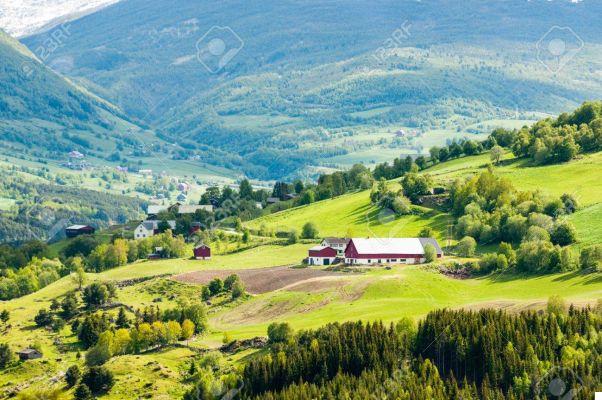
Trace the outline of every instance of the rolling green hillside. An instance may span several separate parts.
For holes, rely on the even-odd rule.
[[[528,309],[543,309],[549,296],[559,295],[577,306],[593,305],[602,295],[601,273],[583,273],[579,271],[541,275],[523,275],[507,270],[475,278],[458,279],[447,276],[432,266],[401,266],[331,271],[318,268],[287,268],[282,265],[299,265],[311,243],[283,245],[274,239],[264,240],[259,246],[223,254],[216,254],[208,261],[192,260],[188,258],[140,261],[99,273],[87,273],[87,283],[102,281],[119,282],[116,301],[130,307],[160,306],[163,310],[183,301],[201,297],[201,287],[193,277],[211,279],[217,275],[240,274],[248,287],[265,288],[243,299],[213,298],[208,306],[209,331],[175,347],[135,354],[114,356],[104,365],[115,374],[116,386],[103,398],[114,399],[153,396],[178,399],[191,385],[180,372],[188,370],[191,360],[201,358],[198,354],[218,348],[225,333],[234,340],[264,335],[271,322],[288,322],[297,330],[320,327],[327,323],[359,320],[393,322],[402,317],[418,320],[430,311],[441,308],[498,308],[512,312]],[[69,325],[55,332],[35,327],[33,317],[38,311],[77,286],[72,277],[67,276],[32,294],[0,303],[0,308],[10,311],[10,327],[3,330],[3,340],[16,350],[36,343],[44,351],[44,359],[15,364],[0,374],[0,387],[7,392],[21,384],[30,391],[41,385],[58,389],[67,397],[63,382],[54,378],[73,364],[83,365],[83,360],[77,358],[77,351],[83,351]],[[422,214],[397,218],[380,214],[369,204],[369,192],[363,191],[266,216],[248,223],[249,227],[258,228],[264,225],[275,230],[299,229],[307,220],[316,223],[322,235],[387,236],[410,236],[427,226],[434,229],[439,239],[446,239],[446,225],[453,219],[448,214],[423,208]],[[577,227],[581,244],[601,243],[602,237],[599,228],[602,184],[591,178],[602,164],[602,152],[582,156],[569,163],[534,168],[507,154],[496,172],[508,178],[520,189],[532,189],[536,185],[544,192],[555,196],[565,193],[569,180],[582,207],[569,217]],[[445,182],[477,172],[489,164],[489,154],[448,161],[423,171],[430,174],[439,182]],[[252,350],[226,356],[225,364],[235,367],[256,353]],[[473,260],[447,256],[443,262]],[[307,274],[291,280],[290,275],[298,273]],[[400,184],[395,180],[388,183],[393,187]]]
[[[426,209],[422,215],[401,216],[396,218],[388,213],[379,212],[377,208],[370,204],[369,191],[363,191],[269,215],[249,222],[248,226],[253,229],[258,229],[263,225],[276,231],[287,231],[294,229],[300,232],[303,225],[309,221],[314,222],[322,236],[334,235],[345,236],[350,234],[354,236],[414,236],[425,226],[434,229],[439,239],[447,239],[447,225],[454,220],[447,214]],[[495,172],[509,179],[520,190],[533,190],[538,189],[551,196],[559,196],[565,193],[572,194],[578,201],[581,208],[574,214],[569,217],[576,225],[583,243],[590,244],[602,241],[602,232],[596,222],[602,218],[602,183],[597,173],[602,167],[602,152],[582,156],[577,160],[563,164],[544,166],[529,166],[525,160],[515,159],[508,153],[501,166],[495,167]],[[490,155],[486,153],[476,156],[466,157],[446,162],[427,169],[422,172],[430,174],[435,180],[443,184],[451,182],[457,178],[473,174],[485,168],[490,162]],[[399,189],[399,183],[393,180],[389,185]]]
[[[241,171],[252,177],[273,179],[315,173],[314,167],[349,165],[350,160],[381,161],[384,154],[414,154],[446,140],[488,132],[492,126],[515,126],[570,107],[600,92],[600,28],[594,16],[601,12],[598,2],[540,1],[483,2],[476,0],[457,2],[449,0],[352,2],[272,1],[251,4],[237,0],[222,2],[219,7],[210,2],[126,0],[70,24],[68,41],[49,56],[48,65],[119,105],[124,111],[159,129],[162,135],[183,145],[186,156],[199,155],[209,163]],[[546,33],[554,26],[571,26],[579,31],[562,39],[568,46],[586,43],[560,73],[553,74],[539,61],[536,45],[541,38],[546,53]],[[197,47],[214,34],[238,51],[219,73],[211,73],[197,58]],[[24,39],[29,48],[36,49],[52,35],[52,31]],[[425,134],[411,139],[397,139],[393,133],[401,129]]]

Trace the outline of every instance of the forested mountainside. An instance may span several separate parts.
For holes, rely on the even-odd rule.
[[[308,167],[344,165],[357,158],[367,162],[395,153],[418,153],[433,142],[485,133],[483,121],[494,120],[492,124],[514,123],[538,119],[538,113],[553,113],[572,107],[599,92],[600,41],[601,29],[594,19],[602,10],[598,2],[543,1],[459,2],[445,0],[427,1],[327,2],[265,2],[252,4],[231,0],[216,6],[210,2],[126,0],[70,24],[68,40],[48,57],[48,64],[122,107],[127,113],[157,127],[165,138],[182,143],[190,155],[201,153],[210,162],[242,171],[255,178],[278,178],[313,171]],[[232,49],[232,57],[216,72],[213,61],[197,54],[214,35]],[[560,72],[548,64],[549,42],[561,36],[570,52]],[[392,134],[400,129],[426,134],[426,138],[398,139]],[[52,32],[25,39],[31,50],[40,47]],[[554,26],[575,28],[560,31]]]
[[[5,153],[29,154],[34,157],[57,158],[65,158],[70,150],[77,149],[88,154],[98,153],[102,157],[119,143],[131,147],[126,134],[131,130],[141,129],[125,120],[123,115],[117,108],[77,87],[42,64],[38,58],[25,47],[0,30],[0,54],[2,61],[0,68],[0,138]]]

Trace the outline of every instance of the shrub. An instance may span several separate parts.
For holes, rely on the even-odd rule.
[[[65,375],[65,379],[68,387],[72,387],[76,385],[79,380],[81,376],[80,368],[76,365],[71,365],[67,370]]]
[[[240,279],[238,275],[236,274],[230,274],[224,281],[224,288],[227,292],[228,291],[232,290],[232,288],[235,282],[240,281]]]
[[[470,257],[474,256],[476,248],[476,243],[475,239],[469,236],[465,236],[465,237],[461,239],[458,243],[456,247],[458,254],[462,257]]]
[[[8,344],[3,343],[1,344],[0,345],[0,369],[4,369],[5,368],[12,362],[13,358],[13,353]]]
[[[293,229],[288,234],[287,243],[290,245],[295,244],[297,243],[299,238],[298,235],[297,231]]]
[[[203,286],[201,290],[201,297],[203,301],[206,301],[210,299],[211,297],[211,292],[208,286]]]
[[[575,228],[570,222],[566,221],[556,225],[553,229],[551,235],[550,235],[552,243],[557,244],[561,246],[566,246],[576,242],[576,238],[577,234]]]
[[[236,299],[244,295],[245,291],[245,287],[243,282],[239,280],[237,281],[236,281],[232,287],[232,299]]]
[[[316,225],[312,222],[308,222],[306,223],[305,223],[302,229],[302,237],[306,239],[313,239],[317,237],[318,237],[318,230]]]
[[[224,290],[224,285],[223,281],[219,278],[216,278],[211,281],[210,282],[208,286],[210,292],[212,296],[214,296],[220,293]]]
[[[426,263],[430,263],[436,260],[437,256],[437,252],[435,247],[431,244],[427,244],[424,248],[425,256],[425,261]]]
[[[286,322],[282,323],[278,323],[274,322],[269,325],[267,329],[268,339],[269,343],[283,343],[288,341],[292,338],[293,334],[293,330],[291,326]]]
[[[529,241],[540,240],[546,241],[550,241],[550,234],[544,229],[538,226],[531,226],[527,231],[527,232],[523,240]]]
[[[48,326],[52,323],[53,319],[52,313],[45,309],[40,309],[37,314],[34,318],[34,320],[37,326],[42,327]]]
[[[77,400],[91,400],[92,398],[92,394],[88,386],[84,384],[79,384],[81,385],[78,385],[74,392],[74,399]]]
[[[82,376],[82,381],[89,389],[91,393],[95,395],[102,394],[107,392],[111,389],[114,384],[114,380],[113,375],[109,370],[104,367],[92,367]]]
[[[591,246],[586,248],[581,251],[580,260],[580,265],[581,269],[600,269],[600,265],[602,265],[602,245],[597,245]]]
[[[521,244],[517,252],[517,266],[520,271],[535,273],[559,271],[560,255],[559,249],[555,248],[550,242],[544,241],[528,241]]]

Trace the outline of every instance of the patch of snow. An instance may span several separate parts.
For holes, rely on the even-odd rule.
[[[4,30],[9,34],[15,37],[20,37],[27,36],[60,23],[92,13],[100,9],[116,3],[121,0],[0,0],[0,28]]]

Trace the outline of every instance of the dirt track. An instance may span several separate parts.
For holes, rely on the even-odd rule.
[[[205,284],[217,277],[223,279],[229,275],[235,273],[240,277],[245,284],[246,291],[252,294],[259,294],[281,289],[302,282],[318,278],[333,276],[341,276],[345,274],[308,268],[273,267],[271,268],[248,269],[236,270],[212,270],[191,272],[172,277],[178,281],[188,283]]]

